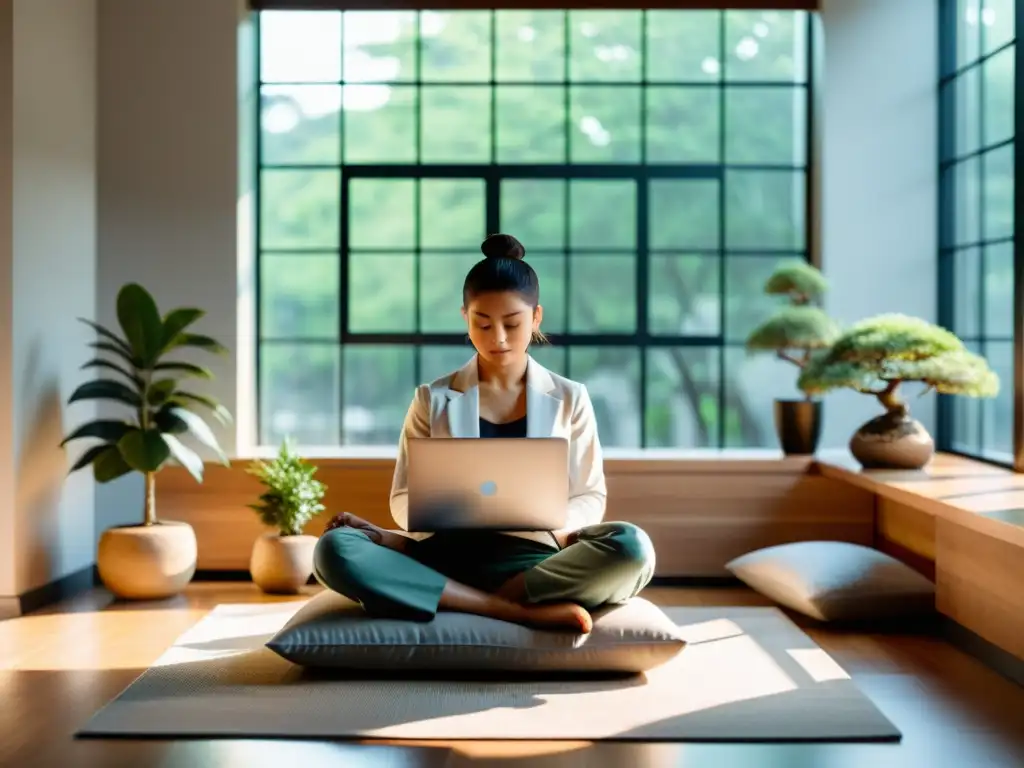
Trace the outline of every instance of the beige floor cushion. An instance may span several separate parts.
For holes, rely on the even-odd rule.
[[[781,605],[821,621],[850,621],[918,616],[935,612],[935,588],[933,582],[889,555],[865,546],[835,541],[806,541],[774,546],[754,551],[729,562],[726,567],[734,575],[750,587]]]
[[[526,672],[592,672],[641,673],[665,663],[682,651],[686,644],[673,621],[659,608],[641,597],[594,612],[594,629],[588,634],[537,630],[498,620],[462,613],[440,612],[430,623],[370,618],[360,606],[327,589],[308,601],[268,643],[267,647],[291,662],[307,667],[355,670],[426,670]]]

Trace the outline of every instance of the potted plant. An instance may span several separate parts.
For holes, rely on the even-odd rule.
[[[910,416],[908,405],[901,399],[900,386],[908,382],[920,382],[938,393],[974,397],[994,397],[999,391],[999,380],[984,358],[968,351],[958,337],[946,329],[920,319],[900,314],[882,314],[858,322],[841,335],[827,352],[814,356],[801,373],[800,386],[810,392],[823,392],[839,387],[847,387],[876,397],[886,412],[861,426],[850,440],[850,450],[864,468],[918,469],[926,465],[934,453],[934,443],[924,426]]]
[[[829,347],[839,334],[839,328],[819,305],[828,284],[821,271],[804,261],[790,260],[779,264],[765,283],[764,291],[768,294],[784,296],[787,301],[771,316],[751,331],[746,341],[748,352],[771,352],[802,370],[814,352]],[[804,396],[799,399],[776,399],[774,406],[775,427],[783,452],[788,455],[814,454],[820,438],[822,421],[822,403],[812,397],[812,392],[798,385]]]
[[[187,330],[205,314],[201,309],[180,308],[161,315],[152,296],[141,285],[127,284],[119,290],[115,307],[122,336],[90,320],[80,319],[97,331],[97,340],[89,343],[99,354],[81,367],[107,371],[111,375],[83,383],[71,394],[68,403],[86,400],[111,401],[128,409],[124,418],[100,417],[77,428],[61,441],[61,446],[80,439],[100,440],[80,456],[69,472],[90,467],[97,482],[107,483],[135,471],[144,475],[143,519],[140,524],[114,527],[103,532],[98,545],[97,564],[101,581],[115,596],[128,599],[158,599],[179,593],[194,576],[197,554],[196,537],[189,524],[158,519],[155,492],[156,474],[171,462],[185,467],[197,482],[202,482],[204,462],[197,452],[181,441],[186,435],[196,439],[226,462],[215,436],[200,412],[205,410],[224,423],[231,421],[228,412],[212,398],[183,389],[184,381],[191,378],[213,379],[209,369],[171,356],[192,349],[218,354],[226,351],[215,339]]]
[[[258,503],[249,505],[259,516],[263,524],[276,529],[262,535],[255,541],[251,555],[250,570],[253,580],[263,591],[270,593],[295,594],[308,580],[313,570],[313,551],[318,537],[303,534],[304,526],[326,507],[321,503],[326,489],[325,485],[314,477],[317,468],[296,454],[290,441],[284,440],[276,457],[269,462],[253,461],[246,472],[257,477],[266,490],[260,495]]]

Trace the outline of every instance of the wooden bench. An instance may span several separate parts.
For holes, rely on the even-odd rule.
[[[606,519],[634,522],[648,530],[658,550],[658,577],[702,579],[728,577],[724,565],[733,558],[757,548],[796,540],[832,539],[872,545],[874,537],[874,495],[870,490],[814,472],[811,458],[787,458],[773,451],[653,451],[637,452],[609,451],[604,464],[609,495]],[[207,465],[204,483],[199,486],[182,468],[169,468],[157,475],[158,514],[164,518],[188,522],[197,530],[199,571],[246,571],[253,543],[264,529],[248,506],[261,492],[256,480],[244,472],[248,460],[236,459],[229,466]],[[306,532],[321,533],[328,515],[348,510],[382,527],[393,527],[388,504],[395,458],[382,455],[373,457],[328,457],[315,459],[319,478],[327,484],[326,513],[310,522]]]
[[[937,609],[958,626],[1020,661],[1024,655],[1024,476],[970,459],[941,454],[922,471],[864,471],[845,452],[808,458],[783,457],[775,451],[609,451],[605,462],[609,494],[607,519],[634,521],[650,533],[658,552],[657,577],[687,580],[727,578],[726,562],[753,549],[793,541],[831,539],[873,546],[894,556],[937,581]],[[208,466],[205,482],[199,486],[181,469],[171,468],[158,475],[158,512],[163,518],[186,521],[195,527],[199,549],[199,576],[233,573],[245,578],[253,542],[264,529],[248,506],[259,494],[258,482],[243,471],[249,460],[235,459],[230,467]],[[342,456],[314,459],[328,488],[326,504],[330,513],[349,510],[385,527],[392,525],[387,501],[394,465],[394,456],[386,448],[374,456]],[[321,533],[326,515],[310,522],[307,532]]]
[[[814,469],[823,475],[868,490],[875,496],[875,547],[900,559],[936,581],[938,612],[1018,660],[1024,660],[1024,475],[966,458],[940,453],[927,468],[919,471],[862,470],[852,459],[843,455],[819,457]]]

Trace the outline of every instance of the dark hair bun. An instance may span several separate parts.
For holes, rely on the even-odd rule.
[[[516,260],[523,260],[525,256],[525,249],[518,239],[508,234],[492,234],[485,239],[481,245],[481,250],[487,258],[504,258]]]

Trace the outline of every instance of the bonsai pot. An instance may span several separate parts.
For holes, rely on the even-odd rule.
[[[820,439],[822,423],[822,402],[818,400],[800,399],[802,400],[776,400],[774,406],[774,415],[777,434],[783,452],[787,455],[809,455],[815,453]]]
[[[264,592],[279,594],[295,594],[305,585],[312,574],[313,566],[313,552],[318,539],[311,535],[282,535],[277,532],[270,532],[262,535],[255,541],[251,555],[250,572],[253,580]]]
[[[179,594],[191,580],[195,572],[197,559],[197,542],[193,528],[184,522],[162,521],[148,525],[143,524],[108,528],[102,535],[98,544],[97,565],[100,578],[106,588],[118,598],[133,600],[145,600],[162,599]]]
[[[904,404],[864,423],[854,434],[849,445],[852,454],[865,469],[922,469],[934,455],[935,448],[933,439],[921,423],[910,417],[909,411]]]

